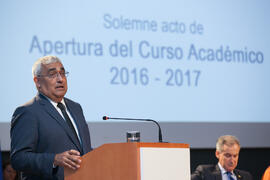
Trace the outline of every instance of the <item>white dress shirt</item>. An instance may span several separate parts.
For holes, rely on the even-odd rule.
[[[230,180],[227,174],[227,171],[222,167],[220,163],[218,163],[218,165],[221,171],[222,176],[222,180]],[[236,175],[232,172],[231,171],[232,175],[231,175],[234,180],[238,180],[237,179]]]

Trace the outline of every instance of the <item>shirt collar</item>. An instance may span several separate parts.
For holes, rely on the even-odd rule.
[[[41,93],[55,108],[57,108],[57,104],[59,104],[55,102],[45,95]],[[66,105],[64,99],[64,97],[61,101],[61,102],[66,108]]]
[[[48,98],[48,99],[53,105],[53,106],[57,108],[57,104],[59,104],[55,102]],[[60,103],[62,103],[66,108],[66,105],[64,101],[64,98],[63,98]]]
[[[222,166],[219,162],[218,165],[220,169],[222,174],[226,174],[227,172]],[[231,171],[232,175],[234,175],[233,170],[232,173]]]

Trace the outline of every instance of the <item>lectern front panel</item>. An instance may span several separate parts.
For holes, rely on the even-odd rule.
[[[141,147],[140,150],[140,162],[141,180],[168,180],[166,179],[173,180],[190,180],[190,153],[189,148],[161,148],[145,147]]]

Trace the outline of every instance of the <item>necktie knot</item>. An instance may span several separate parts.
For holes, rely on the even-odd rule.
[[[226,173],[228,177],[229,180],[234,180],[233,176],[232,178],[232,173],[228,171]]]
[[[65,106],[60,102],[57,104],[57,107],[61,109],[62,110],[66,110]]]

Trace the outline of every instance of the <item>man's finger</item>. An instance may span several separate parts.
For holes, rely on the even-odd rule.
[[[64,160],[64,165],[69,167],[75,170],[79,168],[80,168],[80,164],[77,163],[73,161],[68,158],[66,158],[65,162]]]
[[[71,150],[68,151],[69,154],[74,155],[80,156],[80,152],[76,150],[71,149]]]
[[[77,164],[80,164],[81,162],[80,156],[68,155],[70,156],[67,156],[68,159]]]

